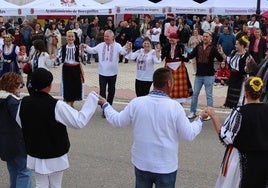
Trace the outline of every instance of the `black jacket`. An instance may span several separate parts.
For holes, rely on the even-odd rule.
[[[15,119],[20,100],[13,95],[2,90],[0,92],[0,147],[0,158],[5,161],[7,161],[14,158],[14,157],[26,155],[24,142],[22,133],[21,129]]]

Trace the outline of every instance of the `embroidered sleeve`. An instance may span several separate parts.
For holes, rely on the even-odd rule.
[[[242,118],[242,116],[240,112],[240,107],[233,109],[230,114],[226,119],[223,125],[222,126],[220,133],[220,140],[221,140],[226,144],[233,144],[233,142],[240,129]]]

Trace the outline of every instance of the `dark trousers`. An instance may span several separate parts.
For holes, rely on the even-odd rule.
[[[110,105],[112,105],[115,93],[115,87],[117,75],[111,76],[107,76],[99,75],[99,80],[100,94],[102,97],[106,99],[106,88],[108,84],[108,92],[107,103],[108,101]]]
[[[136,95],[137,97],[142,96],[148,95],[150,90],[150,88],[152,84],[152,82],[150,81],[141,81],[136,79],[135,83],[135,87]]]

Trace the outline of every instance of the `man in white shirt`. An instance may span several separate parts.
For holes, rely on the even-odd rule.
[[[159,22],[156,22],[155,26],[151,31],[151,39],[153,47],[154,49],[154,46],[160,43],[160,38],[161,30]]]
[[[112,107],[104,98],[100,98],[100,103],[105,113],[108,122],[114,127],[124,127],[130,124],[133,128],[132,162],[135,167],[136,183],[136,187],[153,187],[153,183],[157,187],[175,187],[176,177],[178,166],[178,139],[181,138],[185,140],[192,141],[200,132],[202,128],[202,120],[207,117],[207,113],[205,110],[201,111],[199,116],[192,122],[189,121],[182,106],[176,101],[171,99],[168,95],[172,89],[174,84],[173,78],[169,69],[163,68],[159,68],[154,72],[153,81],[154,89],[146,96],[134,98],[121,112],[115,111]]]
[[[253,27],[257,28],[261,28],[260,27],[259,21],[256,20],[256,15],[252,15],[250,19],[251,20],[247,22],[249,30],[250,29],[254,28]]]
[[[94,47],[89,47],[89,46],[85,44],[81,44],[81,48],[83,49],[84,48],[87,53],[96,54],[98,55],[99,62],[98,65],[99,80],[100,94],[102,97],[106,98],[106,88],[108,84],[108,94],[107,101],[112,105],[115,93],[115,87],[118,70],[119,55],[125,55],[130,52],[131,47],[131,43],[129,42],[123,47],[118,43],[114,41],[114,35],[113,31],[109,30],[106,30],[104,34],[104,42],[103,42],[99,44]]]
[[[202,28],[203,32],[210,31],[211,30],[211,26],[210,23],[211,19],[209,15],[207,15],[205,19],[202,23],[201,26],[201,30]]]

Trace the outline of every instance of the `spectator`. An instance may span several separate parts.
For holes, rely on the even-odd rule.
[[[177,33],[178,28],[175,24],[175,22],[174,18],[172,19],[170,19],[170,23],[168,27],[167,25],[167,28],[165,30],[165,35],[168,39],[170,37],[168,36],[172,33]]]
[[[40,39],[45,41],[45,38],[44,33],[40,24],[38,23],[36,23],[33,30],[32,31],[31,36],[32,44],[35,40]]]
[[[36,39],[33,43],[34,51],[33,55],[30,58],[30,62],[29,60],[30,66],[30,70],[27,74],[27,80],[26,84],[29,94],[33,94],[33,90],[31,84],[31,79],[33,70],[34,71],[38,68],[43,68],[47,70],[54,65],[56,56],[54,56],[54,60],[48,53],[46,49],[45,42],[41,39]]]
[[[161,32],[160,23],[158,22],[156,22],[155,25],[154,29],[153,27],[151,33],[151,38],[153,47],[153,49],[155,45],[160,44],[160,36]]]
[[[24,20],[22,25],[24,26],[20,29],[22,40],[22,45],[26,46],[27,55],[28,54],[29,54],[30,47],[32,46],[31,35],[31,34],[33,30],[33,28],[29,25],[29,21],[28,20]]]
[[[216,71],[215,79],[215,83],[216,85],[219,84],[223,86],[226,85],[228,85],[228,83],[230,76],[230,71],[228,67],[228,66],[225,61],[221,61],[223,62],[220,62],[220,64]]]
[[[58,52],[58,49],[61,45],[61,35],[59,31],[56,26],[57,26],[55,22],[51,23],[49,28],[46,30],[45,35],[47,43],[47,48],[49,55],[53,55],[52,54],[56,56]]]
[[[80,27],[80,23],[79,22],[75,22],[75,28],[73,30],[77,35],[78,39],[79,39],[78,43],[79,45],[82,41],[82,38],[83,32],[81,28]]]
[[[267,45],[266,41],[262,36],[261,29],[259,28],[255,28],[254,33],[254,34],[250,39],[249,47],[249,51],[252,56],[257,64],[259,64],[264,57],[265,57],[265,53],[267,49]]]
[[[226,55],[227,56],[229,56],[232,51],[234,50],[235,46],[236,39],[235,38],[234,34],[230,32],[230,27],[228,26],[224,26],[224,28],[223,33],[220,34],[219,39],[217,43],[217,45],[220,45],[222,47],[223,51]]]
[[[205,18],[206,19],[202,22],[201,26],[201,30],[202,28],[203,32],[210,31],[211,29],[210,20],[211,22],[211,18],[208,14]]]
[[[2,52],[1,56],[2,62],[2,68],[0,71],[0,78],[4,73],[9,72],[14,72],[20,74],[20,71],[17,60],[19,52],[19,47],[14,44],[13,45],[14,38],[12,35],[8,34],[7,33],[4,37],[4,43]]]
[[[193,28],[193,33],[191,37],[189,38],[188,45],[189,47],[187,52],[187,48],[186,47],[186,52],[189,53],[199,44],[202,42],[202,35],[199,34],[199,29],[195,28],[194,30]],[[190,60],[193,66],[193,74],[196,74],[196,60],[195,58]]]
[[[87,29],[89,25],[89,18],[85,18],[83,23],[82,24],[81,28],[82,30],[83,41],[80,42],[87,43],[87,40],[86,40],[88,36],[87,35]]]
[[[88,35],[90,40],[89,42],[89,46],[91,47],[95,47],[96,45],[96,38],[97,34],[99,31],[99,26],[98,21],[99,23],[99,18],[96,16],[95,15],[93,22],[89,24],[87,31],[87,35]],[[96,63],[98,63],[98,56],[94,54],[93,56],[95,60]],[[88,57],[89,61],[90,59],[90,54]]]
[[[253,31],[252,32],[254,31],[251,29],[256,28],[260,28],[260,24],[259,21],[256,20],[256,15],[252,15],[250,18],[250,19],[247,23],[249,29]]]

